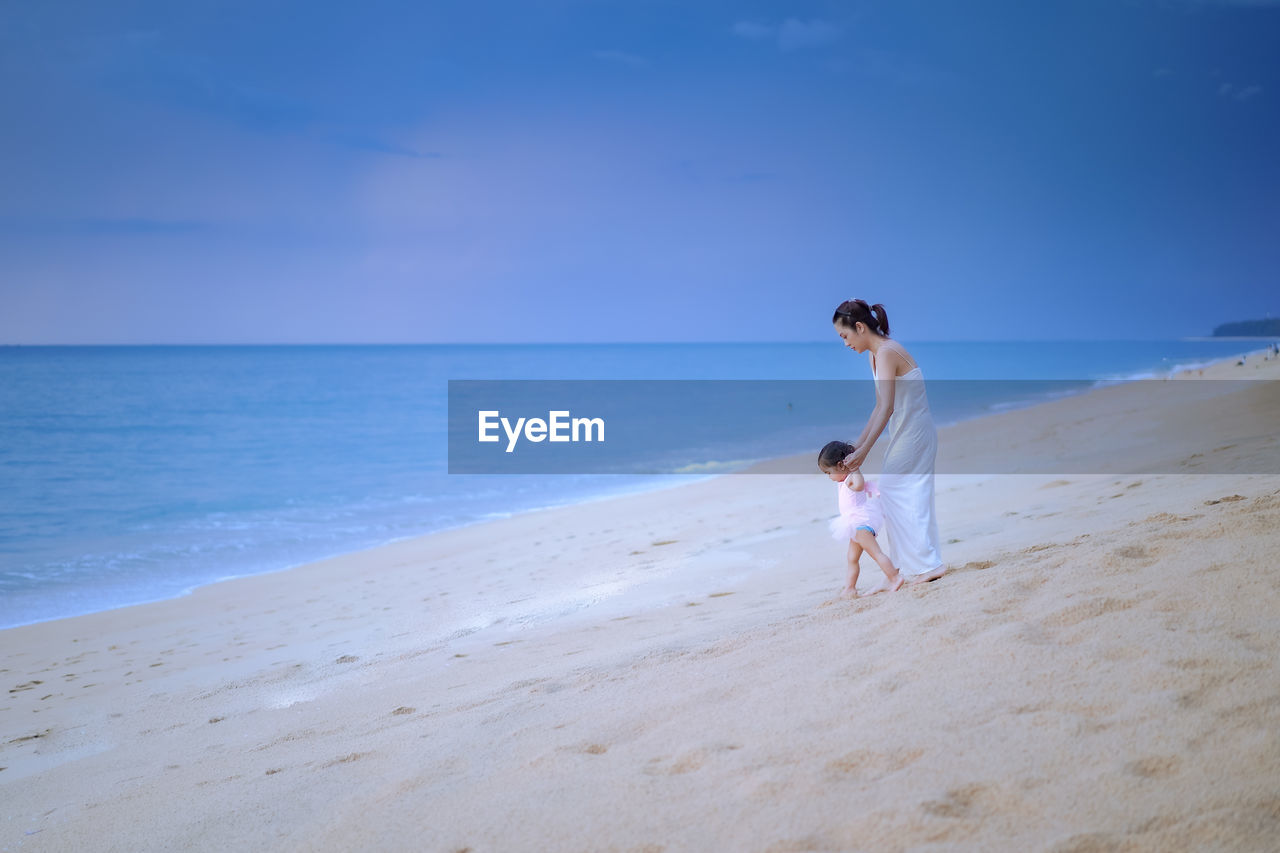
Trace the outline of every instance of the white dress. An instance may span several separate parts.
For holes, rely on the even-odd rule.
[[[901,572],[910,576],[926,574],[942,567],[935,507],[934,469],[937,450],[937,433],[928,404],[922,372],[918,366],[896,379],[893,412],[886,428],[888,436],[879,482],[880,498],[893,561]]]

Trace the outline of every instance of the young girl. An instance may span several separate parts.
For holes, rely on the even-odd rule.
[[[834,539],[849,542],[847,555],[849,570],[848,582],[841,595],[848,597],[858,597],[856,586],[859,575],[859,562],[864,550],[880,566],[885,576],[885,580],[864,594],[868,595],[900,589],[904,581],[891,559],[881,550],[876,539],[877,531],[883,527],[883,516],[878,499],[878,491],[874,484],[867,483],[858,469],[849,467],[843,460],[855,450],[854,446],[840,441],[829,442],[820,452],[818,462],[820,470],[836,482],[840,515],[831,521],[830,528]]]

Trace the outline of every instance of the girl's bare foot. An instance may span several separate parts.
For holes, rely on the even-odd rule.
[[[902,587],[904,583],[904,579],[900,573],[895,579],[891,581],[886,578],[873,588],[863,595],[871,595],[884,592],[892,592],[896,591]]]
[[[846,587],[841,591],[840,596],[843,599],[855,599],[859,597],[859,594],[856,588]]]
[[[911,584],[917,584],[931,582],[940,578],[945,574],[946,568],[940,568],[922,575],[913,576],[910,581]]]

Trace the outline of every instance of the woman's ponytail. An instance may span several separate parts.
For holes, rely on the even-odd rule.
[[[886,310],[883,304],[878,303],[870,307],[870,311],[874,316],[878,325],[877,331],[883,336],[888,337],[890,333],[889,323]]]

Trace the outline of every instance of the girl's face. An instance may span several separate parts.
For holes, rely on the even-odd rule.
[[[859,353],[866,352],[869,347],[868,341],[869,335],[864,324],[858,322],[852,327],[838,322],[833,324],[837,333],[847,347]]]
[[[824,470],[831,480],[838,483],[844,481],[849,476],[849,472],[846,466],[842,462],[833,467]]]

